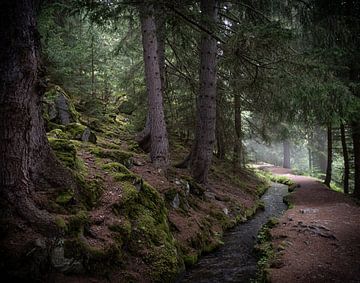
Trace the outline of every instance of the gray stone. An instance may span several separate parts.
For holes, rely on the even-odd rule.
[[[58,116],[60,124],[64,125],[68,125],[71,121],[71,117],[69,107],[69,103],[67,97],[63,94],[58,94],[60,95],[56,98],[55,103],[58,114]]]
[[[172,202],[171,203],[172,207],[176,209],[179,208],[180,204],[180,198],[178,193],[177,192]]]
[[[57,270],[61,272],[68,273],[82,273],[84,270],[83,266],[81,262],[77,260],[69,258],[66,258],[64,252],[64,240],[60,239],[57,244],[53,249],[51,255],[51,262],[53,267]]]
[[[82,134],[81,139],[82,141],[89,142],[96,144],[97,138],[95,134],[90,130],[91,129],[87,127]]]

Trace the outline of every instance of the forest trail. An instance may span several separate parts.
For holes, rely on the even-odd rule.
[[[279,224],[271,230],[272,240],[276,254],[276,258],[269,271],[269,278],[271,282],[360,282],[360,207],[349,197],[340,193],[332,191],[315,179],[309,177],[294,175],[287,169],[271,166],[265,166],[261,168],[277,175],[284,175],[294,181],[298,186],[293,193],[289,195],[289,200],[291,209],[287,210],[279,220]]]

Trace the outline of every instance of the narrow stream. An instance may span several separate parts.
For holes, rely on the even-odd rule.
[[[201,258],[195,266],[188,270],[180,282],[208,283],[211,282],[250,282],[250,280],[255,278],[257,270],[257,260],[252,248],[256,243],[256,237],[261,227],[272,217],[279,217],[287,207],[283,202],[283,198],[287,193],[287,186],[273,182],[272,185],[261,198],[265,204],[265,210],[257,213],[252,219],[245,223],[237,226],[224,234],[224,245],[218,250]]]

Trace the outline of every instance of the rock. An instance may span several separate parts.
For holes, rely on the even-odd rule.
[[[77,260],[65,257],[64,248],[64,240],[60,239],[57,244],[53,249],[51,253],[51,263],[53,267],[57,270],[61,272],[68,273],[82,273],[84,270],[83,266],[81,262]]]
[[[319,212],[319,209],[307,208],[303,209],[300,209],[300,213],[304,214],[311,213],[315,213]]]
[[[50,87],[50,89],[45,93],[44,106],[45,111],[44,115],[46,121],[55,123],[61,125],[67,125],[74,122],[77,122],[79,115],[75,109],[74,105],[63,89],[57,85]]]
[[[90,142],[96,144],[97,138],[95,134],[90,130],[91,129],[87,127],[82,134],[81,139],[82,141],[86,142]]]
[[[130,115],[135,111],[136,107],[132,102],[128,101],[125,101],[118,107],[118,111],[121,113],[125,114]]]
[[[65,125],[69,124],[71,122],[70,115],[69,104],[68,100],[65,96],[64,94],[60,94],[55,100],[55,104],[58,114],[58,116],[60,124]]]
[[[177,192],[172,202],[171,203],[171,204],[174,209],[178,209],[180,205],[180,198],[178,193]]]

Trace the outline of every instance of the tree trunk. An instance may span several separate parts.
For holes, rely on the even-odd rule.
[[[217,156],[220,160],[224,160],[226,154],[225,141],[224,125],[223,116],[220,97],[218,100],[218,102],[216,114],[216,136],[217,152]]]
[[[156,167],[166,167],[169,163],[168,140],[164,114],[163,101],[163,94],[160,70],[159,64],[158,45],[156,34],[156,26],[154,18],[154,10],[151,4],[144,3],[140,13],[142,34],[143,51],[145,66],[145,74],[148,97],[148,102],[150,129],[150,140],[151,144],[150,157]]]
[[[310,173],[312,170],[312,154],[311,149],[310,147],[306,148],[308,149],[308,166]]]
[[[360,123],[359,121],[355,121],[351,123],[352,133],[353,144],[354,156],[355,174],[355,178],[354,196],[360,199]]]
[[[158,51],[159,65],[161,84],[162,93],[164,98],[166,87],[165,88],[166,83],[165,74],[165,35],[166,37],[165,30],[165,19],[164,12],[161,5],[156,7],[155,11],[156,15],[155,21],[156,29],[156,37],[158,45]],[[151,151],[151,130],[150,113],[150,109],[148,108],[145,126],[141,132],[137,134],[136,139],[141,149],[148,153]],[[134,92],[135,90],[135,84],[134,86]]]
[[[343,153],[344,169],[343,183],[344,193],[347,194],[349,193],[349,174],[350,170],[349,165],[349,160],[347,147],[346,140],[345,127],[343,123],[340,124],[341,137],[342,149]]]
[[[200,87],[199,94],[197,98],[197,106],[196,121],[195,138],[192,150],[190,164],[191,172],[194,179],[200,183],[206,183],[208,178],[208,172],[210,168],[212,159],[213,149],[215,142],[216,107],[216,68],[217,42],[212,36],[207,33],[203,32],[201,36],[201,45],[200,68],[199,73]],[[217,13],[216,0],[201,0],[201,13],[202,11],[201,23],[203,26],[207,26],[209,30],[214,30],[217,18]]]
[[[283,141],[283,167],[286,168],[291,168],[291,163],[290,158],[291,160],[290,149],[290,143],[288,139],[287,139]]]
[[[330,124],[327,129],[327,164],[326,175],[325,179],[324,184],[330,187],[331,180],[332,174],[332,129]]]
[[[313,166],[315,170],[319,170],[321,173],[325,173],[327,168],[326,151],[326,133],[323,127],[319,126],[315,129],[313,139],[314,144],[313,157]]]
[[[96,96],[95,85],[95,78],[94,61],[94,36],[92,33],[91,38],[91,87],[92,95],[95,99]]]
[[[235,127],[235,141],[234,145],[233,162],[234,170],[238,169],[241,165],[242,157],[242,150],[243,152],[242,145],[242,130],[241,109],[241,101],[239,93],[235,90],[234,99],[234,111],[235,113],[234,117]]]
[[[45,132],[43,119],[41,113],[41,97],[45,90],[40,80],[41,72],[39,58],[40,37],[37,31],[36,25],[34,1],[28,0],[20,0],[18,1],[2,1],[0,5],[0,16],[1,20],[0,29],[0,108],[0,189],[2,209],[12,211],[28,221],[44,233],[56,233],[56,227],[51,216],[48,212],[39,209],[34,202],[34,196],[38,188],[45,189],[62,184],[62,186],[70,188],[74,183],[69,171],[63,168],[56,159],[49,146]]]

